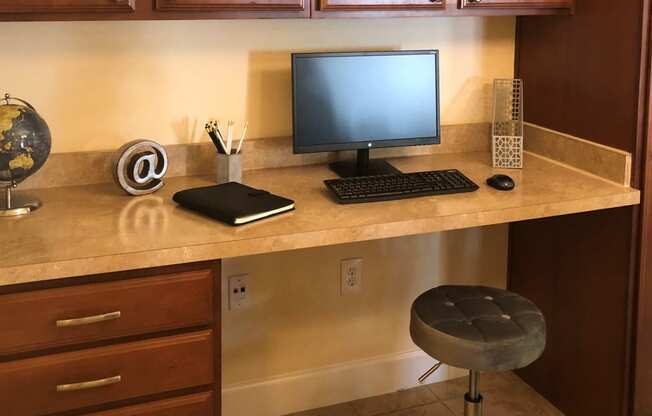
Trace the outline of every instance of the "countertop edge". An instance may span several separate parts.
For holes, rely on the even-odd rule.
[[[0,268],[0,286],[4,286],[37,282],[161,266],[216,260],[226,258],[332,245],[447,231],[506,223],[636,205],[640,202],[640,191],[625,187],[629,192],[578,200],[572,200],[480,212],[458,214],[421,219],[410,219],[403,221],[315,231],[264,237],[220,243],[214,243],[94,257],[14,266]],[[582,201],[580,207],[577,201]]]

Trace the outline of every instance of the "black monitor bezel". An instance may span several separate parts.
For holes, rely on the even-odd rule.
[[[428,50],[375,51],[343,52],[327,52],[291,53],[292,68],[291,72],[292,82],[293,150],[295,154],[324,152],[331,151],[353,150],[407,146],[440,144],[441,138],[440,97],[439,68],[439,50],[433,49]],[[395,56],[398,55],[435,55],[435,81],[436,89],[435,93],[436,107],[436,135],[431,137],[406,138],[402,139],[382,138],[369,141],[361,141],[345,143],[340,143],[313,145],[301,145],[298,141],[296,134],[297,128],[296,121],[297,110],[295,92],[296,87],[295,68],[295,63],[297,58],[309,57],[368,56]]]

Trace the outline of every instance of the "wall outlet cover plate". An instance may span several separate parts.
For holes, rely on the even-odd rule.
[[[229,310],[241,309],[248,305],[248,294],[249,296],[248,278],[247,274],[228,276]]]
[[[353,258],[349,259],[345,259],[341,261],[341,294],[344,295],[358,293],[362,291],[362,258]]]

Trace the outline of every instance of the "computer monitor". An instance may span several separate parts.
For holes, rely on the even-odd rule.
[[[376,175],[399,172],[385,160],[369,160],[369,150],[374,148],[434,144],[440,143],[439,83],[438,50],[419,50],[414,51],[361,52],[347,53],[292,53],[293,131],[294,153],[305,153],[346,150],[357,150],[357,160],[334,162],[330,167],[341,177]]]

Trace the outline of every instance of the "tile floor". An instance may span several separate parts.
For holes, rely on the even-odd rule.
[[[456,379],[414,388],[397,392],[292,414],[286,416],[463,416],[463,396],[467,389],[467,377]],[[484,398],[484,416],[564,416],[559,411],[531,388],[512,373],[487,373],[480,376],[480,390]]]

